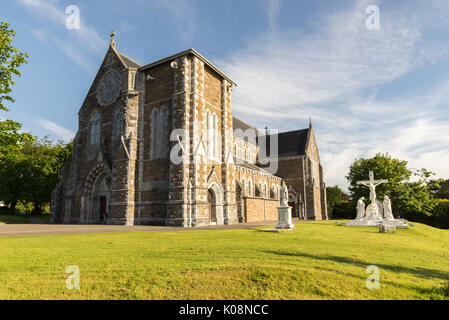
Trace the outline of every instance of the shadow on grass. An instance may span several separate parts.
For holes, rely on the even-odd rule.
[[[428,290],[421,290],[421,293],[428,295],[431,300],[449,300],[449,281],[447,281],[440,287],[435,287]]]
[[[16,215],[0,215],[0,224],[29,224],[30,222],[29,218],[24,216]]]
[[[449,272],[444,272],[439,270],[429,269],[418,267],[413,268],[400,266],[366,262],[351,258],[336,256],[327,255],[319,256],[302,253],[279,252],[273,251],[264,251],[265,253],[269,253],[277,255],[286,256],[291,256],[308,258],[316,260],[327,261],[332,261],[345,264],[353,265],[365,268],[370,265],[375,265],[382,269],[387,270],[398,273],[408,273],[412,274],[417,277],[429,279],[433,279],[435,278],[445,280],[449,279]]]

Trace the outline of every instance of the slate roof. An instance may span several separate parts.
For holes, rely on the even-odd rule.
[[[119,52],[120,56],[124,63],[125,63],[126,67],[131,68],[140,68],[141,66],[141,65],[132,59]]]
[[[310,128],[300,130],[285,132],[269,136],[266,145],[268,150],[270,150],[270,143],[271,139],[277,136],[278,142],[278,157],[284,157],[305,155],[306,151],[307,142],[309,135]],[[262,152],[265,150],[261,150]]]

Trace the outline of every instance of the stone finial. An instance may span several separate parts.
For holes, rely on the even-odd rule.
[[[116,47],[115,40],[116,32],[114,31],[113,30],[110,36],[111,38],[110,45],[113,49],[114,48]]]
[[[309,128],[312,128],[312,119],[313,118],[309,117]]]

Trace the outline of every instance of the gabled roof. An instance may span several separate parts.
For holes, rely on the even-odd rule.
[[[269,136],[267,140],[266,145],[268,152],[270,149],[270,142],[272,138],[277,139],[278,143],[278,156],[281,157],[298,156],[305,155],[310,133],[311,127],[299,130],[280,133]],[[261,149],[261,154],[268,154],[270,153],[263,153]]]
[[[141,68],[139,67],[143,66],[134,60],[121,53],[117,51],[122,61],[128,69],[129,68]]]
[[[155,66],[175,59],[179,57],[183,56],[187,54],[191,54],[195,56],[202,61],[213,70],[232,84],[237,87],[237,83],[236,83],[225,74],[208,60],[193,48],[191,48],[175,54],[152,63],[140,67],[140,70],[144,70]]]

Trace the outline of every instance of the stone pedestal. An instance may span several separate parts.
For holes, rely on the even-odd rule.
[[[379,232],[382,233],[395,233],[396,231],[396,226],[393,225],[381,224],[379,226]]]
[[[294,226],[292,222],[292,218],[291,207],[287,206],[281,206],[277,208],[278,210],[278,220],[279,218],[278,224],[275,229],[294,229]]]

